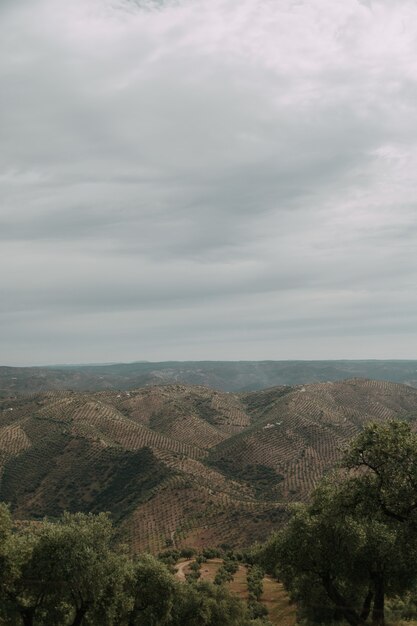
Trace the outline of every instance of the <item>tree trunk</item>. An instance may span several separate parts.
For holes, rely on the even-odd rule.
[[[372,600],[374,595],[372,589],[369,589],[369,590],[365,598],[360,616],[361,620],[361,623],[365,624],[369,616],[371,609]]]
[[[76,611],[74,619],[71,625],[72,626],[80,626],[83,622],[85,615],[87,611],[88,607],[84,606],[80,608],[76,609]]]
[[[135,626],[136,618],[136,611],[134,610],[132,610],[129,617],[128,626]]]
[[[33,626],[34,616],[34,610],[30,608],[26,609],[21,609],[20,611],[23,623],[24,626]]]
[[[360,616],[354,609],[349,607],[346,600],[340,593],[334,584],[328,576],[322,578],[323,585],[329,597],[334,603],[350,626],[362,626],[364,623]]]
[[[133,607],[129,616],[128,625],[129,626],[134,626],[136,625],[137,617],[139,616],[142,609],[140,608],[138,603],[136,599]]]
[[[375,591],[374,599],[372,615],[372,626],[385,626],[384,613],[384,597],[385,599],[384,580],[383,575],[378,575],[374,577],[374,593]]]

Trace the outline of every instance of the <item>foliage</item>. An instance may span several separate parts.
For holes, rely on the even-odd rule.
[[[353,626],[365,623],[371,613],[374,626],[384,625],[385,598],[396,596],[414,588],[417,580],[416,560],[417,556],[417,437],[404,422],[392,421],[385,424],[369,424],[353,442],[345,456],[344,464],[348,474],[324,482],[315,492],[309,505],[296,507],[288,526],[273,537],[264,548],[260,561],[273,573],[281,577],[300,608],[300,614],[309,623],[327,623],[343,619]]]
[[[196,553],[196,550],[193,548],[182,548],[180,551],[180,557],[182,558],[189,559],[193,557]]]
[[[238,565],[237,561],[233,559],[229,559],[225,559],[221,566],[219,568],[217,572],[214,580],[214,584],[218,585],[222,585],[226,582],[232,582],[234,575],[238,569]]]
[[[231,595],[224,587],[204,582],[191,585],[183,585],[179,587],[179,594],[176,599],[176,603],[173,612],[173,620],[169,626],[251,626],[251,622],[245,606],[241,600],[235,596]]]
[[[9,535],[7,546],[7,558],[10,574],[2,586],[7,599],[5,610],[9,619],[16,620],[19,615],[25,625],[60,623],[76,626],[83,623],[92,624],[100,617],[102,625],[110,624],[129,605],[125,590],[129,574],[129,565],[126,557],[113,551],[110,546],[113,536],[112,524],[106,514],[96,516],[79,513],[74,515],[66,514],[55,524],[44,522],[39,529]]]
[[[144,555],[134,563],[134,584],[133,589],[134,603],[129,620],[129,626],[158,626],[169,623],[176,589],[176,582],[165,566],[150,555]]]
[[[262,595],[263,591],[263,586],[264,570],[257,565],[248,568],[247,577],[247,581],[249,596],[249,601],[254,602],[259,601]]]
[[[350,469],[359,469],[363,471],[362,483],[376,501],[377,505],[385,516],[400,522],[411,521],[417,525],[417,434],[411,431],[410,423],[397,420],[392,420],[384,424],[370,423],[354,441],[345,455],[344,464]]]
[[[222,555],[220,550],[215,548],[204,548],[201,554],[207,559],[220,558]]]
[[[6,506],[0,504],[0,623],[6,623],[10,626],[154,626],[256,626],[245,604],[222,587],[204,582],[181,583],[172,574],[164,563],[149,555],[142,555],[132,561],[122,550],[113,548],[114,532],[108,514],[65,514],[55,523],[47,521],[13,532],[10,512]],[[231,560],[226,563],[226,570],[235,570],[238,562]],[[196,562],[197,571],[201,564]]]
[[[197,580],[201,577],[201,573],[200,571],[201,567],[201,563],[202,562],[197,559],[196,558],[189,566],[189,573],[186,574],[186,578],[188,582],[198,581]]]
[[[171,550],[166,550],[158,554],[158,559],[164,563],[168,565],[175,565],[181,557],[182,556],[180,552],[181,551],[175,550],[177,549],[173,549]]]
[[[255,619],[259,619],[263,620],[268,615],[268,611],[265,605],[256,600],[250,599],[248,602],[248,607],[251,618]]]
[[[217,458],[213,452],[214,456],[208,460],[208,464],[220,470],[226,476],[234,480],[238,480],[246,483],[253,488],[257,498],[264,499],[274,499],[273,490],[284,477],[276,472],[273,468],[260,464],[246,464],[242,466],[238,465],[233,457],[227,456],[222,456]]]

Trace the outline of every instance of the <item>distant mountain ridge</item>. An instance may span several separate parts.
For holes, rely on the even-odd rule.
[[[120,535],[135,551],[144,549],[156,552],[168,546],[247,545],[264,538],[287,516],[287,503],[306,499],[323,474],[333,468],[348,442],[369,420],[404,419],[417,426],[417,389],[402,384],[351,378],[345,381],[274,387],[262,391],[238,393],[217,391],[203,386],[178,384],[144,387],[128,391],[114,390],[90,392],[52,391],[0,399],[0,500],[9,502],[16,520],[36,520],[46,515],[53,518],[65,511],[109,511],[118,527]]]
[[[126,390],[152,385],[182,383],[180,384],[201,385],[223,391],[238,392],[259,390],[280,385],[292,385],[341,380],[355,377],[396,382],[417,387],[417,360],[339,360],[335,361],[235,361],[165,362],[155,363],[142,361],[126,364],[83,365],[52,367],[14,367],[0,366],[0,393],[3,397],[14,393],[33,393],[45,391],[70,389],[75,391]]]

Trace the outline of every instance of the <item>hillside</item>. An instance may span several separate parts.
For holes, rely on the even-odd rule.
[[[122,537],[130,543],[133,550],[147,549],[156,552],[167,546],[244,545],[263,539],[285,517],[287,502],[305,499],[320,477],[335,464],[348,440],[370,419],[383,420],[394,417],[414,420],[417,415],[417,389],[399,384],[353,379],[347,381],[275,388],[249,393],[226,393],[200,386],[173,385],[155,386],[129,391],[70,392],[56,391],[3,399],[0,403],[0,457],[1,467],[0,500],[9,501],[16,519],[38,519],[46,515],[54,517],[65,511],[110,511]]]
[[[265,576],[262,582],[263,592],[260,601],[268,609],[268,618],[273,626],[295,626],[296,622],[296,609],[295,605],[291,603],[288,596],[282,584],[269,576]],[[227,589],[236,594],[247,603],[249,595],[247,580],[248,568],[240,563],[238,568],[230,582],[225,583]],[[202,564],[199,571],[201,580],[213,582],[220,567],[224,562],[222,559],[215,558],[207,561]],[[190,573],[190,566],[196,559],[190,559],[177,564],[176,568],[177,572],[176,575],[179,580],[186,580],[186,575]]]
[[[274,386],[306,384],[341,380],[358,377],[379,380],[392,381],[417,387],[417,361],[373,360],[365,361],[341,360],[335,361],[244,361],[237,362],[213,361],[189,362],[163,362],[159,363],[143,362],[124,364],[77,366],[31,367],[0,367],[0,397],[18,393],[33,393],[57,390],[91,391],[108,390],[128,390],[149,385],[174,384],[200,385],[223,391],[235,392],[254,391]]]

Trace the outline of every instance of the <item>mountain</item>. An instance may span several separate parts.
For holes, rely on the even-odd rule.
[[[277,385],[293,385],[342,380],[357,377],[397,382],[417,387],[417,361],[358,361],[257,361],[223,362],[219,361],[183,362],[165,362],[159,363],[139,362],[127,364],[88,365],[45,367],[0,367],[0,397],[18,393],[32,393],[55,390],[94,391],[110,389],[115,390],[126,390],[151,385],[180,383],[190,385],[203,385],[217,390],[234,392],[259,390]]]
[[[46,515],[53,518],[65,511],[110,511],[121,536],[135,550],[145,549],[156,552],[167,546],[246,545],[262,539],[285,518],[287,502],[306,499],[319,478],[335,464],[343,448],[367,421],[398,417],[415,422],[417,415],[417,389],[399,384],[358,379],[339,382],[279,387],[248,393],[226,393],[201,386],[184,384],[151,386],[128,391],[68,392],[52,391],[0,400],[0,499],[10,503],[15,519],[36,520]]]

